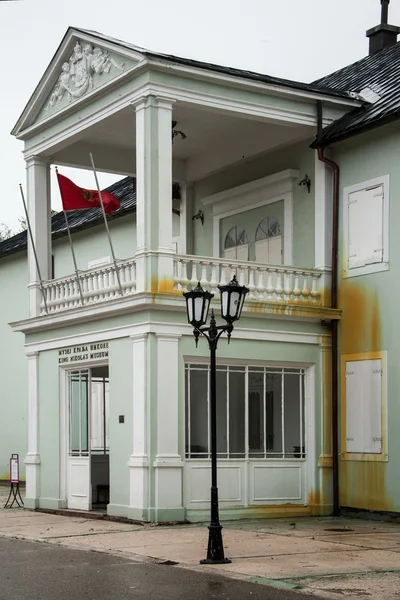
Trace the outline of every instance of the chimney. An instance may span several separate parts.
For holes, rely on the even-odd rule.
[[[397,37],[400,32],[400,27],[394,26],[388,24],[388,11],[390,0],[381,0],[381,23],[367,31],[366,35],[369,39],[369,56],[377,52],[393,45],[397,43]]]

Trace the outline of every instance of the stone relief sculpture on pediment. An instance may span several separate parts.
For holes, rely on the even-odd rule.
[[[113,68],[119,71],[124,71],[124,63],[119,64],[110,54],[108,51],[98,47],[94,47],[88,43],[83,44],[77,41],[69,61],[64,62],[58,80],[45,108],[46,112],[67,96],[69,103],[72,99],[81,97],[93,87],[93,77],[95,74],[100,75],[110,73]]]

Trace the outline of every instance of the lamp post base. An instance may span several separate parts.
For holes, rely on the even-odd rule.
[[[225,558],[221,560],[207,559],[203,559],[199,561],[201,565],[214,564],[228,564],[232,563],[231,559],[227,558]]]
[[[209,532],[207,555],[207,558],[200,561],[200,564],[228,564],[232,562],[229,558],[225,558],[224,551],[222,536],[222,527],[219,523],[214,525],[213,523],[208,526]]]

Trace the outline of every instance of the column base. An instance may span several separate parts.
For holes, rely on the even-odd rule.
[[[28,453],[25,458],[24,462],[26,470],[26,493],[25,506],[27,501],[31,503],[38,503],[40,492],[40,455],[36,453]],[[33,507],[37,509],[37,506]]]

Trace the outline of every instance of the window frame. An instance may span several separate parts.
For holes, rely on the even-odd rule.
[[[343,242],[344,248],[342,270],[343,278],[347,278],[370,274],[389,270],[389,216],[390,194],[390,174],[386,175],[345,187],[343,190],[343,200],[342,204],[343,214]],[[348,265],[349,259],[349,199],[350,195],[356,192],[360,192],[376,186],[383,186],[383,206],[382,229],[383,255],[382,262],[370,264],[350,269]]]
[[[386,351],[377,351],[368,353],[346,354],[341,356],[341,459],[348,461],[381,462],[388,462],[388,430],[387,407],[387,355]],[[348,362],[364,361],[366,360],[381,360],[382,377],[381,402],[382,434],[381,453],[363,453],[347,452],[346,447],[347,419],[346,378],[346,366]]]
[[[305,462],[309,459],[312,460],[314,455],[313,441],[310,437],[309,431],[313,424],[313,420],[310,416],[311,390],[313,379],[312,370],[314,365],[310,364],[283,361],[278,363],[253,360],[249,362],[244,360],[231,360],[222,358],[217,360],[217,369],[238,369],[245,374],[245,440],[243,456],[218,456],[219,460],[232,462],[243,461],[266,461],[285,464],[290,461]],[[299,415],[302,422],[300,437],[304,450],[300,449],[300,456],[292,456],[294,452],[285,451],[282,444],[282,452],[272,456],[275,452],[266,450],[266,441],[264,437],[264,452],[268,455],[263,457],[259,451],[259,456],[255,456],[256,451],[250,449],[249,440],[249,373],[253,370],[264,369],[269,369],[277,373],[281,371],[289,375],[295,374],[299,376],[300,390],[300,396]],[[204,367],[204,371],[208,373],[208,387],[209,383],[210,366],[209,361],[206,357],[187,356],[184,361],[183,376],[184,402],[183,436],[184,442],[184,460],[191,462],[210,460],[210,423],[208,419],[208,451],[202,456],[191,457],[186,447],[187,441],[187,420],[190,416],[190,390],[186,398],[186,373],[188,368],[196,365]],[[285,428],[284,412],[281,412],[281,430]],[[208,412],[210,409],[210,399],[208,390],[207,399]],[[264,375],[263,382],[264,387],[266,379]],[[267,430],[264,426],[264,436]],[[222,452],[217,454],[229,454],[227,453]],[[265,406],[266,400],[263,400]]]

